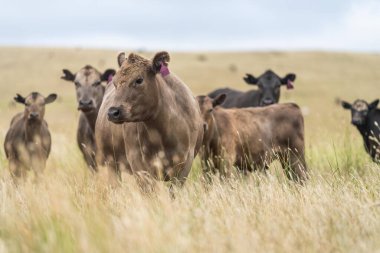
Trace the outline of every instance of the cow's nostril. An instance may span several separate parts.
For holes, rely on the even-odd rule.
[[[92,105],[93,101],[92,103],[92,100],[87,100],[83,101],[85,100],[80,100],[79,103],[81,106],[87,106]]]
[[[272,104],[273,104],[273,100],[271,99],[266,98],[266,99],[263,100],[263,103],[267,105]]]
[[[120,117],[120,110],[118,108],[112,107],[108,110],[108,116],[111,118],[116,119]]]
[[[34,112],[30,113],[30,118],[36,118],[40,115],[37,113]]]

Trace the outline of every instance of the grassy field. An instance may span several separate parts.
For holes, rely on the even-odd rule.
[[[236,178],[223,183],[217,180],[211,185],[204,183],[200,176],[199,162],[195,161],[190,178],[182,189],[175,189],[176,198],[171,200],[165,183],[158,183],[156,191],[151,194],[142,194],[132,177],[125,176],[120,187],[109,187],[105,170],[94,176],[88,173],[76,143],[76,127],[79,114],[76,109],[74,86],[60,79],[62,67],[74,72],[86,64],[90,64],[102,71],[110,67],[116,68],[116,51],[71,49],[42,49],[0,48],[0,113],[0,140],[2,144],[12,116],[24,107],[11,101],[16,92],[25,95],[38,90],[44,95],[55,92],[59,95],[58,101],[46,107],[46,114],[53,140],[52,152],[43,178],[37,184],[30,180],[15,188],[9,175],[4,150],[0,151],[0,253],[5,252],[380,252],[380,167],[372,163],[364,149],[360,135],[350,123],[350,114],[335,103],[337,97],[353,102],[357,97],[371,101],[380,97],[380,54],[329,53],[317,52],[172,53],[169,68],[185,81],[196,95],[204,94],[218,87],[229,86],[244,90],[252,88],[241,81],[246,72],[258,75],[270,68],[282,76],[289,72],[296,73],[295,89],[290,91],[282,90],[281,102],[292,101],[300,104],[305,115],[306,149],[311,179],[303,188],[285,180],[278,164],[273,165],[268,176],[253,174],[246,178]],[[152,53],[142,53],[151,58]]]

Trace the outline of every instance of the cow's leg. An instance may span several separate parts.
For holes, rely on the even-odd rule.
[[[121,178],[121,171],[119,166],[116,160],[115,160],[116,158],[111,157],[107,157],[105,164],[107,168],[108,173],[109,183],[113,186],[117,186],[120,184]]]
[[[98,170],[96,159],[96,156],[94,148],[90,148],[92,147],[90,145],[80,144],[80,150],[81,150],[85,161],[91,172],[97,172]]]
[[[189,154],[186,160],[183,165],[182,169],[179,172],[171,181],[181,186],[184,184],[191,170],[192,164],[194,159],[194,155],[193,154]]]
[[[31,155],[31,160],[30,158],[31,166],[31,167],[34,172],[37,181],[40,178],[44,170],[46,165],[46,161],[47,157],[42,156],[44,155],[38,154],[33,154],[35,155]]]
[[[213,155],[213,159],[215,170],[215,172],[219,172],[220,177],[225,178],[229,178],[232,176],[233,168],[234,163],[235,165],[236,159],[236,153],[235,148],[231,143],[228,147],[228,145],[221,145],[221,146]]]
[[[302,184],[308,179],[307,168],[303,149],[301,150],[292,149],[284,153],[280,156],[280,161],[284,170],[285,170],[286,175],[289,179]]]
[[[206,179],[209,179],[210,173],[214,172],[213,171],[214,163],[212,158],[212,154],[209,148],[205,147],[199,154],[201,159],[203,174],[207,177],[209,177]]]
[[[9,168],[11,176],[14,182],[17,184],[19,181],[24,175],[23,171],[21,170],[23,169],[20,162],[17,161],[12,159],[12,160],[9,161]]]
[[[233,171],[233,165],[234,167],[236,157],[236,153],[233,151],[230,152],[226,152],[221,160],[221,165],[220,163],[219,171],[222,177],[228,178],[232,177]]]

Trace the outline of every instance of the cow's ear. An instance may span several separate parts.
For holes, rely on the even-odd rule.
[[[104,81],[111,81],[113,76],[115,75],[116,71],[113,69],[109,69],[105,70],[101,77],[101,80]]]
[[[227,95],[223,93],[221,94],[220,94],[216,97],[213,99],[212,103],[213,107],[215,107],[222,104],[225,100],[227,96]]]
[[[351,104],[347,102],[342,100],[341,103],[342,107],[345,109],[349,109],[350,110],[352,106]]]
[[[117,61],[120,68],[121,66],[126,59],[125,54],[124,52],[120,52],[117,57]]]
[[[377,107],[379,103],[379,99],[377,99],[375,100],[368,105],[368,107],[369,111],[377,108]]]
[[[47,97],[45,99],[45,104],[47,104],[51,103],[55,101],[57,97],[57,94],[53,93],[54,94],[51,94]]]
[[[252,75],[247,73],[245,77],[243,77],[244,81],[248,84],[252,84],[253,85],[257,84],[258,80],[257,78],[256,78]]]
[[[152,68],[154,73],[156,73],[160,72],[162,66],[163,66],[167,67],[170,60],[170,58],[169,53],[168,53],[164,51],[163,52],[159,52],[153,57],[152,64]]]
[[[286,76],[281,79],[281,83],[285,85],[288,85],[289,83],[290,82],[288,81],[293,82],[296,80],[296,74],[292,73],[288,73]]]
[[[68,81],[74,81],[75,79],[75,75],[71,73],[72,72],[66,69],[64,69],[62,70],[64,74],[61,78],[62,79]]]
[[[16,97],[14,97],[14,100],[19,103],[24,104],[25,104],[25,98],[19,94],[16,94]]]

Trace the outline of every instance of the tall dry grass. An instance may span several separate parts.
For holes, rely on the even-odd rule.
[[[154,192],[144,194],[131,176],[124,175],[120,187],[109,186],[105,170],[94,176],[88,172],[76,145],[75,130],[78,117],[76,110],[74,87],[59,80],[61,68],[68,68],[74,71],[89,63],[102,70],[116,65],[116,52],[91,50],[33,49],[1,48],[0,53],[0,77],[1,82],[0,103],[0,140],[3,141],[11,116],[22,110],[22,106],[11,104],[11,97],[17,92],[25,95],[35,89],[45,94],[56,92],[61,96],[59,101],[46,107],[46,116],[52,135],[53,142],[52,151],[44,176],[35,183],[32,173],[26,182],[15,187],[9,175],[4,152],[0,151],[0,252],[378,252],[380,248],[380,168],[370,160],[364,150],[361,138],[354,128],[349,125],[349,114],[333,103],[336,96],[349,100],[359,97],[371,100],[378,96],[380,55],[359,54],[299,53],[227,53],[173,54],[170,68],[187,83],[196,94],[206,93],[215,87],[229,85],[242,89],[249,89],[240,79],[247,72],[259,73],[270,67],[281,75],[291,72],[298,73],[295,91],[282,93],[282,101],[297,101],[305,111],[306,154],[311,176],[309,182],[302,187],[288,181],[278,163],[274,163],[267,175],[254,173],[247,177],[237,177],[222,182],[215,176],[211,184],[202,179],[199,159],[195,161],[190,177],[183,188],[175,188],[173,200],[166,183],[158,182]]]

